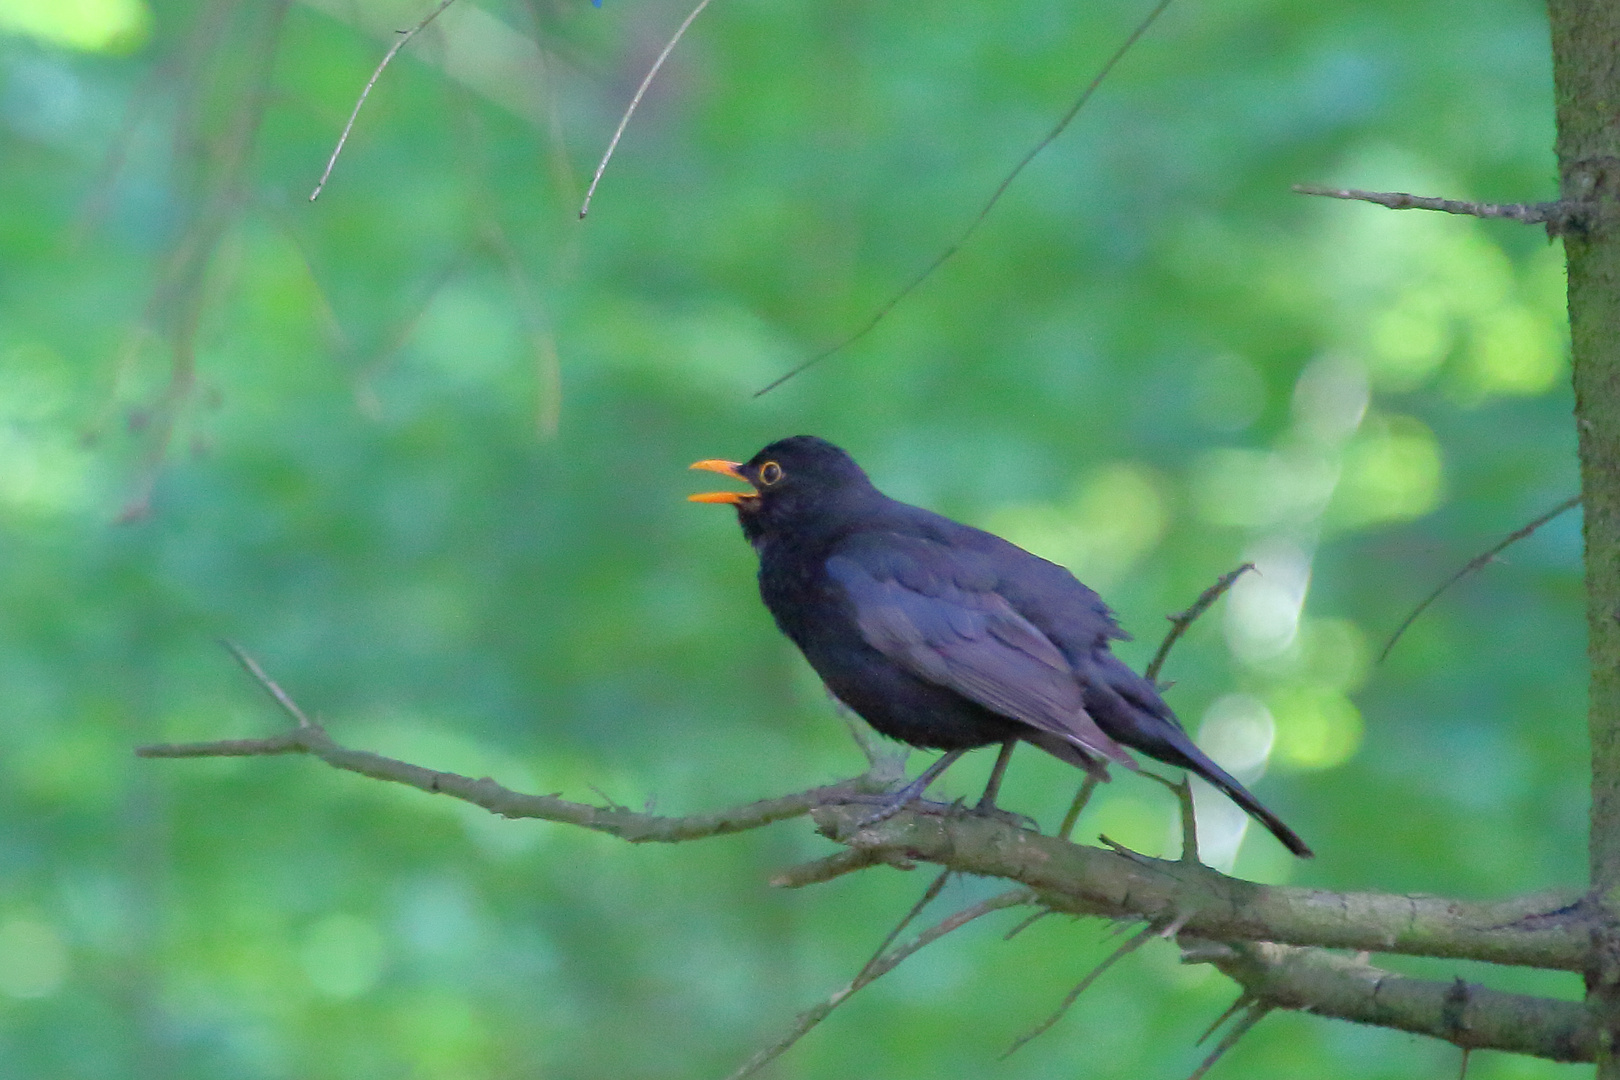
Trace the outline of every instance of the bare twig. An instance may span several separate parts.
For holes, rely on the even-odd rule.
[[[790,1048],[852,995],[891,970],[920,949],[983,915],[1031,902],[1035,896],[1030,890],[1019,888],[999,894],[959,912],[920,934],[917,938],[869,963],[850,983],[823,1002],[801,1014],[787,1034],[774,1044],[760,1051],[730,1076],[727,1080],[744,1080]]]
[[[1580,504],[1582,498],[1578,495],[1569,498],[1510,534],[1488,550],[1476,556],[1438,586],[1413,609],[1388,640],[1378,656],[1379,663],[1384,661],[1401,637],[1429,606],[1447,590],[1463,578],[1489,565],[1504,549],[1525,538],[1564,513]]]
[[[1058,830],[1057,836],[1065,841],[1069,839],[1080,815],[1100,782],[1096,774],[1088,773],[1078,791]]]
[[[269,677],[255,659],[237,644],[227,639],[220,639],[220,644],[229,651],[239,663],[271,696],[294,720],[300,729],[316,727],[308,717],[290,696],[274,680]]]
[[[1142,674],[1151,682],[1157,683],[1159,673],[1172,648],[1194,623],[1245,573],[1255,569],[1254,563],[1245,563],[1223,575],[1202,593],[1189,608],[1182,612],[1168,617],[1172,627]]]
[[[1183,963],[1209,963],[1244,987],[1239,1007],[1263,1002],[1271,1008],[1293,1010],[1438,1038],[1464,1049],[1493,1049],[1538,1056],[1555,1061],[1592,1061],[1599,1039],[1599,1024],[1582,1003],[1495,991],[1479,985],[1414,978],[1369,964],[1365,957],[1349,957],[1325,950],[1264,943],[1226,943],[1182,937]]]
[[[929,904],[938,897],[949,880],[952,872],[948,868],[939,874],[903,918],[893,927],[858,973],[857,978],[869,972],[882,958],[893,943]]]
[[[220,165],[205,198],[198,201],[183,233],[167,257],[146,306],[142,321],[164,319],[172,358],[167,383],[155,403],[141,415],[149,431],[135,488],[115,519],[122,525],[146,518],[174,435],[197,388],[197,340],[203,315],[209,304],[210,268],[236,214],[245,189],[252,148],[271,96],[275,62],[290,0],[281,0],[264,6],[264,25],[257,28],[252,75],[223,138],[207,140],[207,159]],[[200,129],[192,133],[200,145],[206,140]]]
[[[1004,935],[1004,940],[1010,941],[1041,920],[1055,913],[1052,908],[1043,908],[1017,924]]]
[[[1184,774],[1181,781],[1173,787],[1178,800],[1183,840],[1181,859],[1182,863],[1200,863],[1196,811],[1189,774]]]
[[[1231,1027],[1214,1049],[1188,1078],[1188,1080],[1201,1080],[1225,1053],[1229,1050],[1261,1020],[1272,1010],[1272,1006],[1262,1002],[1256,1002],[1248,1006],[1246,1014]]]
[[[741,832],[809,813],[816,809],[883,789],[863,777],[707,814],[671,817],[573,802],[553,796],[527,794],[511,790],[486,777],[479,779],[430,769],[336,743],[321,727],[313,725],[271,738],[149,745],[137,748],[136,755],[145,758],[176,758],[264,756],[305,752],[336,768],[456,798],[504,817],[547,820],[603,832],[633,843],[654,842],[671,843]]]
[[[330,176],[352,130],[360,111],[377,81],[398,52],[415,36],[430,24],[452,4],[455,0],[442,0],[436,7],[410,30],[396,31],[398,38],[377,66],[356,101],[325,168],[308,200],[314,202],[321,193]]]
[[[631,118],[639,106],[649,86],[690,26],[712,0],[699,0],[662,49],[639,85],[623,115],[594,173],[578,213],[580,220],[586,217],[596,190],[608,164]]]
[[[1229,1007],[1218,1016],[1195,1042],[1195,1046],[1203,1044],[1218,1029],[1229,1019],[1240,1011],[1253,1004],[1256,999],[1246,988]]]
[[[880,791],[883,786],[864,775],[836,784],[707,814],[671,817],[571,802],[552,795],[532,795],[513,791],[486,777],[479,779],[429,769],[369,752],[350,749],[337,743],[296,704],[245,651],[228,642],[224,643],[299,726],[293,731],[277,737],[144,746],[136,749],[137,757],[155,758],[237,757],[306,753],[319,758],[333,767],[463,800],[507,818],[531,818],[575,825],[613,835],[631,842],[678,842],[740,832],[806,814],[815,809]]]
[[[1401,192],[1376,192],[1357,189],[1341,189],[1307,185],[1293,185],[1294,192],[1306,195],[1374,203],[1392,209],[1422,209],[1488,219],[1508,219],[1533,224],[1544,224],[1564,219],[1570,213],[1567,204],[1560,202],[1524,204],[1499,204],[1463,201],[1414,195]]]
[[[770,879],[769,883],[772,887],[796,889],[833,880],[838,877],[889,861],[881,851],[868,848],[847,848],[831,855],[795,866],[781,872]]]
[[[1035,144],[1001,181],[973,219],[955,240],[907,284],[890,297],[860,328],[834,345],[802,362],[755,393],[756,398],[770,392],[804,371],[848,347],[867,335],[896,307],[960,251],[987,218],[1009,188],[1031,162],[1063,133],[1115,67],[1168,7],[1173,0],[1160,0],[1107,60],[1063,116],[1046,135]]]
[[[1130,938],[1089,972],[1067,995],[1054,1012],[1038,1025],[1018,1037],[1001,1056],[1003,1060],[1015,1053],[1024,1045],[1043,1034],[1057,1023],[1067,1012],[1084,992],[1106,971],[1118,961],[1136,950],[1156,934],[1156,927],[1151,923]]]

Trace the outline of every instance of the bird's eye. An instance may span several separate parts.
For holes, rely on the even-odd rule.
[[[783,478],[783,470],[776,461],[768,461],[761,466],[758,474],[762,484],[768,487],[777,483]]]

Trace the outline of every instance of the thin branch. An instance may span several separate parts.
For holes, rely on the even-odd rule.
[[[1555,970],[1582,971],[1590,948],[1591,907],[1564,894],[1542,894],[1492,902],[1474,902],[1434,896],[1352,892],[1253,883],[1233,878],[1203,865],[1149,857],[1103,840],[1106,850],[1033,833],[993,819],[912,809],[860,832],[861,846],[888,849],[898,856],[974,875],[1004,878],[1036,889],[1042,903],[1064,913],[1126,921],[1152,920],[1161,924],[1183,916],[1188,935],[1224,941],[1270,941],[1301,945],[1480,960]],[[828,836],[850,835],[866,807],[826,804],[811,811],[819,831]]]
[[[1156,934],[1156,927],[1150,922],[1091,970],[1067,995],[1050,1016],[1030,1030],[1019,1036],[1000,1057],[1004,1060],[1014,1054],[1024,1045],[1043,1034],[1061,1020],[1078,999],[1100,976],[1117,962],[1140,947]]]
[[[925,807],[904,810],[888,821],[860,829],[861,845],[878,853],[884,861],[925,862],[960,873],[1003,878],[1033,890],[1044,907],[1070,914],[1102,917],[1118,922],[1179,923],[1189,937],[1228,942],[1257,941],[1476,960],[1582,972],[1589,962],[1593,905],[1576,896],[1545,894],[1484,903],[1429,896],[1342,892],[1257,884],[1232,878],[1204,866],[1078,845],[987,817]],[[864,800],[885,787],[870,775],[709,814],[671,817],[579,804],[553,796],[515,793],[491,780],[442,772],[340,745],[314,723],[273,738],[149,746],[136,750],[138,756],[172,758],[310,754],[339,769],[457,798],[509,818],[532,818],[571,824],[638,842],[675,842],[738,832],[809,813],[823,835],[851,835],[870,809]]]
[[[875,965],[879,963],[892,944],[921,913],[931,903],[940,895],[953,872],[947,868],[939,874],[903,918],[893,927],[858,973],[857,978],[868,973]]]
[[[1564,201],[1527,204],[1499,204],[1463,201],[1414,195],[1401,192],[1376,192],[1357,189],[1342,189],[1305,185],[1293,185],[1294,192],[1306,195],[1374,203],[1392,209],[1422,209],[1488,219],[1507,219],[1533,224],[1545,224],[1564,220],[1569,215],[1569,207]]]
[[[356,101],[325,168],[309,198],[312,203],[318,198],[328,180],[356,122],[359,113],[380,76],[396,55],[413,37],[424,29],[449,7],[456,0],[442,0],[437,7],[410,29],[396,32],[399,36],[373,72]]]
[[[1202,616],[1244,573],[1255,570],[1255,565],[1251,562],[1243,564],[1221,576],[1216,582],[1202,592],[1192,605],[1183,612],[1168,617],[1172,627],[1142,674],[1151,682],[1157,684],[1159,673],[1172,648],[1196,620]]]
[[[237,644],[227,639],[220,639],[220,644],[230,652],[239,663],[271,696],[293,719],[301,729],[315,727],[308,717],[290,696],[274,680],[269,677],[255,659]]]
[[[623,115],[594,173],[580,208],[578,216],[583,220],[587,215],[596,190],[627,126],[653,80],[695,19],[706,9],[711,0],[701,0],[687,16],[660,52],[638,87]]]
[[[508,818],[532,818],[576,825],[616,836],[631,842],[678,842],[740,832],[809,813],[816,808],[883,790],[883,785],[863,775],[843,782],[708,814],[671,817],[571,802],[552,795],[532,795],[513,791],[486,777],[479,779],[429,769],[373,753],[350,749],[337,743],[296,704],[245,651],[228,642],[223,643],[299,725],[293,732],[270,738],[140,746],[136,756],[148,758],[236,757],[307,753],[338,769],[457,798]],[[886,862],[896,857],[894,852],[879,853]]]
[[[1181,859],[1182,863],[1200,863],[1199,846],[1196,811],[1189,774],[1184,774],[1181,780],[1174,788],[1178,802],[1183,839]]]
[[[333,767],[381,780],[403,784],[428,793],[448,795],[510,819],[529,818],[574,825],[619,837],[631,843],[671,843],[741,832],[809,813],[817,808],[883,790],[863,777],[707,814],[671,817],[571,802],[555,796],[526,794],[509,789],[486,777],[479,779],[430,769],[336,743],[321,727],[313,725],[274,738],[151,745],[137,748],[136,755],[145,758],[183,758],[253,756],[305,753],[317,757]]]
[[[1065,840],[1069,839],[1080,815],[1088,803],[1100,781],[1096,774],[1087,773],[1061,824],[1057,834],[1058,838]]]
[[[1004,941],[1010,941],[1038,922],[1055,913],[1051,908],[1044,908],[1037,911],[1016,925],[1004,935]]]
[[[1458,581],[1490,564],[1506,548],[1530,535],[1559,516],[1580,504],[1582,496],[1577,495],[1569,498],[1527,524],[1509,534],[1488,550],[1476,556],[1438,586],[1414,608],[1394,632],[1379,654],[1378,661],[1383,662],[1404,634],[1429,606]]]
[[[867,848],[847,848],[831,855],[792,867],[773,876],[768,883],[773,887],[795,889],[827,882],[850,873],[856,872],[887,861],[883,853]]]
[[[895,308],[960,251],[987,218],[1009,188],[1031,162],[1064,132],[1115,67],[1168,7],[1173,0],[1159,0],[1155,6],[1108,59],[1055,126],[1029,150],[1001,181],[976,215],[958,237],[917,275],[877,310],[864,325],[838,343],[802,362],[755,393],[756,398],[768,393],[813,366],[848,347],[867,335]]]
[[[154,404],[142,413],[143,425],[149,429],[134,490],[115,519],[123,525],[149,516],[151,502],[176,431],[197,387],[197,340],[204,312],[209,308],[210,267],[244,198],[252,149],[271,96],[275,62],[290,0],[265,5],[264,25],[257,29],[251,76],[227,130],[219,139],[205,138],[201,129],[186,132],[198,141],[198,156],[218,167],[204,197],[191,203],[196,208],[157,276],[141,321],[164,321],[172,357],[166,385]]]
[[[1020,888],[999,894],[961,911],[922,933],[915,939],[870,963],[847,985],[816,1006],[799,1015],[787,1034],[776,1043],[760,1051],[726,1080],[744,1080],[789,1049],[840,1005],[855,993],[891,970],[923,947],[980,917],[995,911],[1031,902],[1034,897],[1029,890]]]
[[[1190,1076],[1187,1080],[1201,1080],[1221,1057],[1269,1013],[1273,1007],[1260,1001],[1248,1007],[1247,1013],[1231,1028],[1214,1049]]]
[[[1201,1045],[1230,1018],[1251,1005],[1255,1002],[1255,998],[1246,988],[1229,1007],[1218,1016],[1195,1042],[1195,1046]]]
[[[1183,938],[1183,963],[1209,963],[1244,987],[1240,1003],[1292,1010],[1433,1037],[1467,1049],[1494,1049],[1568,1062],[1592,1061],[1597,1047],[1597,1023],[1582,1003],[1500,992],[1474,984],[1412,978],[1370,965],[1363,957],[1345,957],[1324,950],[1263,943],[1227,944]]]

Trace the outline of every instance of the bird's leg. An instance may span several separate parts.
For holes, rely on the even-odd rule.
[[[995,801],[1000,788],[1014,748],[1017,744],[1017,739],[1009,739],[1003,743],[984,792],[976,807],[978,813],[987,813],[997,809]]]
[[[934,780],[965,753],[966,749],[956,749],[948,752],[929,766],[914,780],[907,784],[888,799],[873,813],[857,822],[856,828],[864,828],[881,822],[891,817],[919,798]]]

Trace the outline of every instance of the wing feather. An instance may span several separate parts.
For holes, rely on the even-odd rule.
[[[915,538],[886,536],[879,557],[865,557],[858,546],[828,558],[827,570],[852,604],[856,625],[867,644],[918,677],[949,688],[984,707],[1103,756],[1135,766],[1125,751],[1099,728],[1084,707],[1081,683],[1060,650],[993,589],[966,588],[952,571],[950,550]]]

